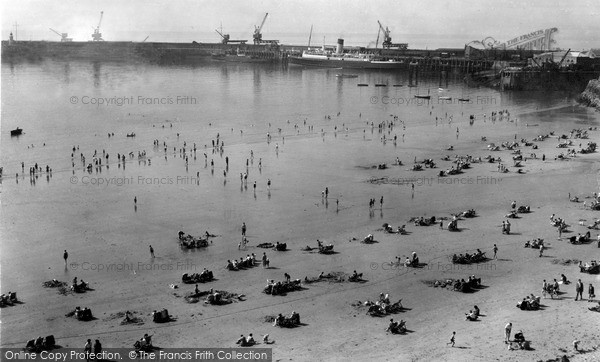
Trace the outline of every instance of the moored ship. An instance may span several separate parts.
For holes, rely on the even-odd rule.
[[[301,56],[293,56],[288,58],[289,64],[304,66],[316,67],[358,69],[402,69],[408,67],[408,63],[402,60],[388,59],[369,53],[343,53],[343,39],[338,39],[337,47],[335,52],[323,49],[311,50],[304,51]]]

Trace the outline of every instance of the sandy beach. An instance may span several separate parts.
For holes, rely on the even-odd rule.
[[[565,355],[572,361],[591,361],[600,359],[599,313],[590,310],[587,295],[588,283],[600,288],[599,276],[580,273],[577,263],[598,260],[597,229],[590,230],[592,242],[574,246],[566,238],[587,232],[599,213],[588,208],[598,187],[598,152],[554,159],[560,154],[598,140],[599,113],[570,103],[536,108],[514,103],[509,117],[492,119],[491,113],[502,110],[501,106],[476,104],[462,109],[429,104],[401,109],[396,121],[382,105],[351,113],[333,106],[324,112],[300,110],[294,119],[252,120],[235,127],[228,124],[193,125],[191,109],[174,124],[150,113],[119,116],[137,136],[126,140],[124,126],[110,138],[111,127],[99,125],[84,143],[66,136],[30,150],[23,142],[15,146],[27,161],[23,175],[18,158],[5,159],[1,209],[1,292],[16,291],[22,304],[1,308],[1,347],[24,347],[28,339],[53,334],[62,348],[83,348],[86,338],[100,339],[104,348],[130,347],[145,333],[153,335],[154,345],[162,347],[234,347],[238,335],[252,333],[258,341],[267,333],[275,344],[257,346],[273,348],[273,360],[482,361],[549,361]],[[243,299],[223,306],[186,302],[184,296],[194,291],[194,284],[182,284],[181,274],[201,272],[203,268],[213,271],[216,280],[198,285],[200,290],[221,290],[244,295]],[[316,278],[321,272],[345,275],[344,281],[322,280],[282,296],[262,293],[268,280]],[[522,311],[515,304],[530,293],[540,297],[542,280],[559,279],[562,273],[570,280],[557,299],[541,298],[541,310]],[[356,301],[377,300],[381,292],[403,302],[403,312],[374,318]],[[428,285],[433,280],[462,279],[472,275],[482,279],[482,288],[470,294]],[[70,283],[74,276],[91,284],[91,292],[62,294],[41,284],[53,279]],[[226,270],[226,261],[255,253],[259,261],[265,251],[271,264],[238,271]],[[531,342],[532,350],[509,350],[504,342],[504,326],[509,322]],[[494,243],[498,246],[497,258],[476,264],[453,264],[451,256],[481,249],[490,258]],[[180,230],[198,237],[208,231],[214,235],[207,248],[182,249],[176,235]],[[293,328],[274,327],[265,317],[298,311],[303,325]],[[439,177],[439,171],[450,169],[456,154],[481,160],[459,174]],[[525,159],[518,174],[509,149],[490,151],[488,145],[515,141]],[[101,154],[106,148],[111,161],[90,173],[84,170],[79,153],[90,163],[95,149]],[[532,210],[513,219],[509,236],[500,231],[513,201]],[[65,316],[77,306],[90,307],[96,319],[85,323]],[[26,170],[35,162],[53,164],[52,176],[41,171],[33,182]],[[407,334],[391,334],[385,331],[390,318],[406,320]],[[446,229],[453,214],[475,209],[476,218],[459,218],[457,233]],[[444,226],[415,226],[410,218],[424,216],[444,219]],[[398,256],[403,260],[416,251],[422,264],[419,268],[392,265]],[[153,323],[151,313],[166,307],[175,320],[167,323]],[[303,250],[306,246],[317,248],[317,239],[334,245],[334,255]],[[561,239],[549,219],[553,213],[570,225]],[[538,250],[523,247],[524,241],[543,238],[546,249],[540,258]],[[433,159],[436,168],[412,171],[414,160]],[[385,233],[382,224],[406,225],[407,235]],[[143,324],[120,325],[127,310],[142,318]],[[287,242],[288,251],[258,248],[264,242]],[[476,304],[483,315],[475,322],[465,321],[465,315]],[[584,302],[574,301],[577,278],[585,284]],[[247,224],[248,246],[239,250],[242,222]],[[498,173],[498,163],[487,162],[487,156],[499,157],[510,172]],[[225,144],[223,153],[214,152],[211,143],[218,135]],[[572,129],[587,130],[588,139],[568,138]],[[346,279],[355,269],[365,280],[354,284]],[[556,148],[563,133],[573,144],[568,148]],[[116,161],[116,153],[127,154],[125,164]],[[455,330],[456,346],[446,345]],[[240,182],[240,174],[248,172],[248,183]],[[580,340],[579,351],[573,350],[572,340]],[[375,243],[360,242],[371,233]],[[543,141],[532,141],[538,135],[551,135]],[[69,250],[68,263],[64,263],[62,250]],[[373,197],[377,201],[371,210],[367,201]],[[571,202],[568,197],[578,196],[580,202]],[[522,138],[538,147],[525,146]],[[404,165],[393,165],[398,157]],[[469,114],[477,117],[470,125]]]

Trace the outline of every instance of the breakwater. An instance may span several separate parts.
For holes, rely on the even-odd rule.
[[[94,42],[6,41],[2,41],[2,61],[12,62],[27,61],[41,61],[45,59],[69,60],[116,61],[130,62],[167,63],[201,62],[210,60],[247,62],[264,61],[278,62],[285,65],[291,56],[300,56],[309,46],[295,45],[196,43],[114,42],[110,41]],[[380,49],[359,48],[351,50],[375,55],[386,60],[403,61],[408,69],[410,63],[421,71],[451,71],[457,73],[469,73],[491,69],[494,63],[490,60],[482,59],[468,59],[462,49],[441,49],[433,50],[411,49]],[[242,53],[242,57],[235,56]]]

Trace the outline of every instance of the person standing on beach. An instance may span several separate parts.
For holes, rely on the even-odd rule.
[[[594,287],[590,282],[588,289],[588,302],[592,302],[593,301],[595,297],[595,292]]]
[[[512,324],[510,321],[505,327],[505,342],[507,345],[510,341],[510,337],[512,328]]]
[[[92,348],[91,339],[87,339],[87,341],[85,345],[84,346],[84,352],[86,357],[86,361],[90,361],[90,355],[92,351]]]
[[[582,301],[583,299],[582,294],[584,289],[583,282],[582,284],[581,279],[578,279],[578,281],[576,284],[576,294],[575,301],[579,300],[578,299],[579,297]]]
[[[154,258],[155,257],[154,252],[154,250],[152,246],[150,245],[149,244],[149,249],[151,256],[151,258]]]
[[[245,237],[246,236],[246,232],[247,228],[245,222],[243,222],[242,229],[242,237]]]
[[[137,198],[138,197],[134,196],[134,204],[137,204]]]
[[[493,254],[494,252],[493,258],[495,259],[497,258],[497,254],[498,248],[496,244],[494,244],[493,249]]]
[[[380,201],[380,209],[382,209],[383,205],[383,196],[381,196]]]
[[[100,359],[99,358],[98,356],[102,353],[102,346],[99,340],[97,338],[93,346],[93,352],[95,356],[96,359]]]
[[[448,345],[449,344],[452,346],[450,347],[454,347],[455,343],[455,336],[456,332],[454,330],[450,339],[450,342],[446,344]]]
[[[543,244],[540,244],[539,251],[539,257],[542,257],[543,256],[543,252],[544,248]]]
[[[67,266],[68,253],[67,250],[64,250],[63,259],[64,257],[65,266]]]

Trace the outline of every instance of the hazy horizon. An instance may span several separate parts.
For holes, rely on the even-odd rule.
[[[560,30],[554,35],[555,47],[579,49],[600,48],[600,7],[592,0],[585,0],[574,3],[561,0],[501,1],[487,1],[465,0],[450,3],[431,0],[414,3],[399,4],[390,0],[371,2],[359,0],[319,2],[315,0],[297,1],[254,0],[241,2],[197,1],[185,0],[168,2],[161,0],[120,2],[112,0],[92,4],[67,0],[58,2],[24,1],[5,1],[0,4],[2,39],[6,41],[10,32],[14,32],[18,40],[40,40],[57,41],[61,39],[48,28],[67,33],[75,41],[89,41],[102,11],[104,15],[100,29],[104,39],[111,41],[142,41],[147,37],[149,42],[219,42],[221,37],[213,30],[221,27],[234,39],[251,39],[255,24],[259,26],[265,14],[269,13],[262,31],[264,39],[276,39],[285,44],[306,45],[312,24],[313,28],[312,44],[319,45],[323,43],[334,44],[339,36],[344,38],[347,45],[364,46],[374,45],[377,38],[378,20],[390,28],[393,42],[408,43],[410,48],[462,47],[471,40],[481,40],[489,36],[500,42],[537,30],[556,27]],[[15,33],[15,22],[19,26]]]

